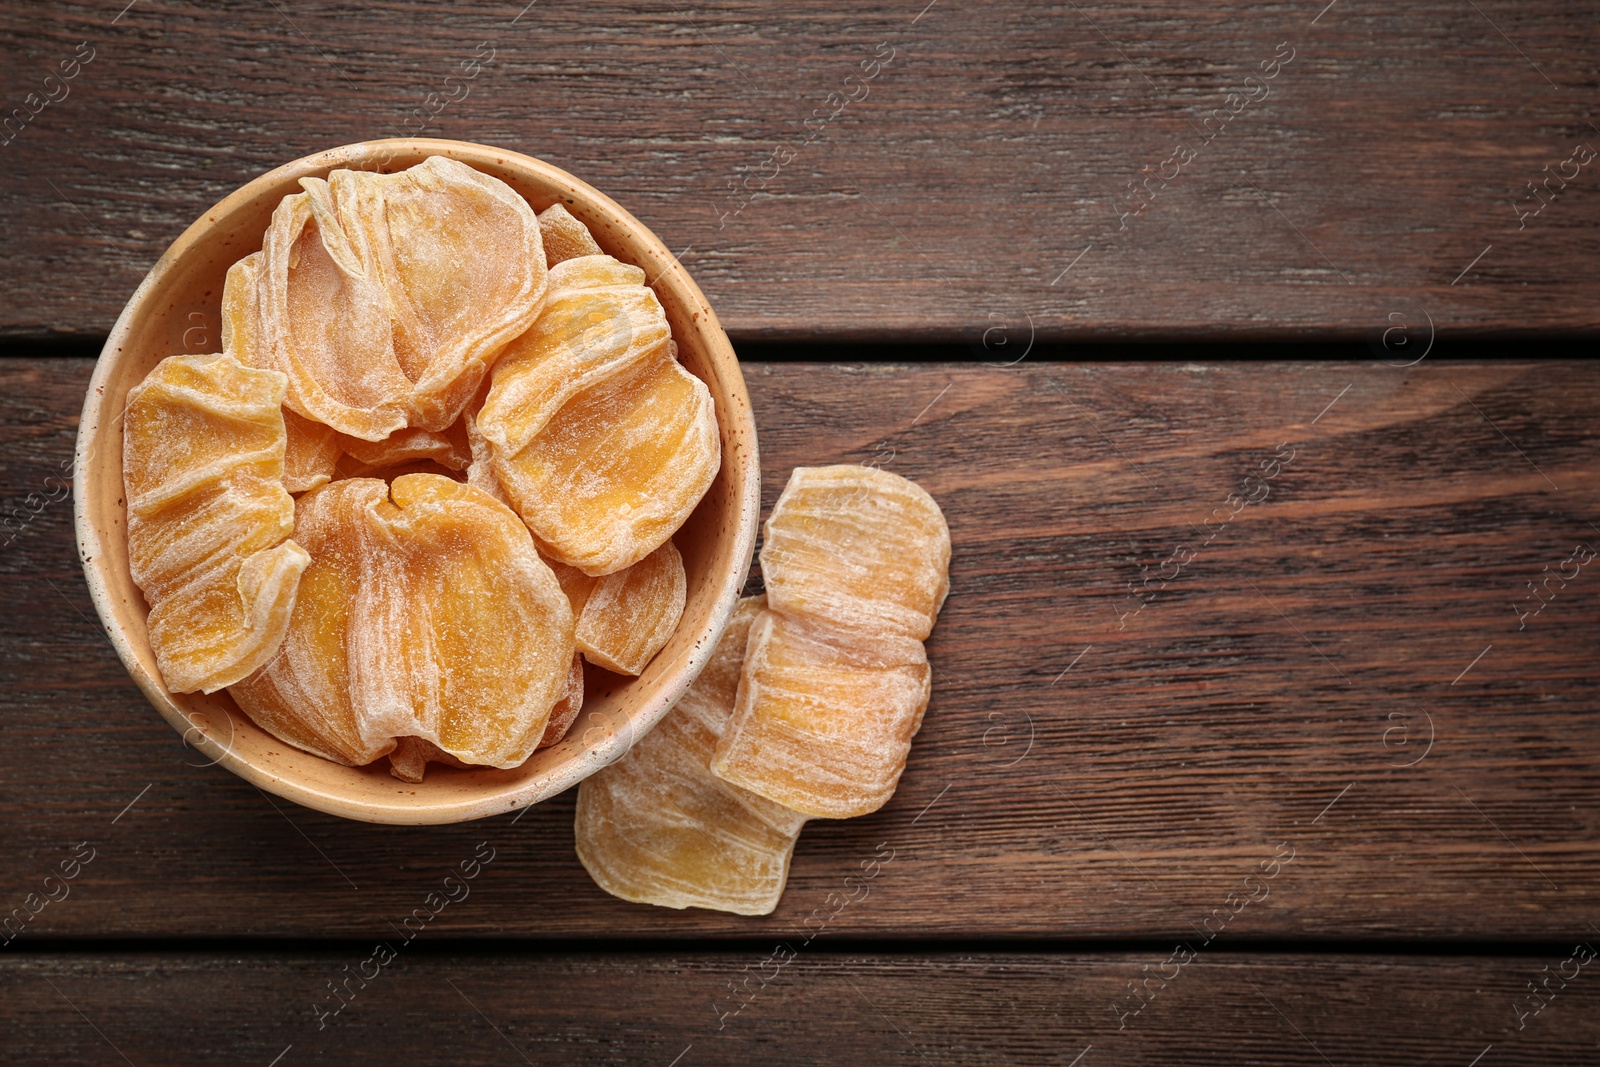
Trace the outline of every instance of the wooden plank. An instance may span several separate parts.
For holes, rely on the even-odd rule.
[[[677,249],[737,338],[958,337],[1013,355],[1033,338],[1360,336],[1406,322],[1457,331],[1593,330],[1600,321],[1594,153],[1600,138],[1585,116],[1600,68],[1589,7],[1574,0],[1360,6],[1309,0],[1193,5],[1170,0],[1104,3],[895,4],[869,13],[830,2],[677,4],[469,2],[429,8],[392,0],[350,6],[299,1],[221,9],[196,1],[156,4],[77,0],[56,5],[0,5],[10,53],[3,108],[43,107],[0,148],[0,336],[104,335],[141,276],[176,235],[226,193],[260,172],[319,148],[407,132],[505,145],[556,162],[613,195]],[[81,41],[93,58],[44,105],[45,75],[72,59]]]
[[[334,951],[34,955],[0,958],[0,1004],[10,1064],[175,1062],[171,1049],[182,1049],[182,1062],[275,1064],[415,1062],[417,1049],[448,1050],[451,1063],[685,1067],[762,1062],[1005,1065],[1212,1064],[1528,1065],[1589,1062],[1600,1037],[1600,993],[1590,948],[1562,947],[1544,956],[1497,958],[1195,954],[1180,966],[1167,948],[1140,953],[1026,954],[995,952],[866,955],[763,944],[736,951],[485,956],[397,949],[392,959],[363,944]],[[1526,983],[1548,979],[1550,993],[1530,1001]],[[1149,982],[1137,1015],[1132,982]]]
[[[498,856],[468,901],[439,916],[439,930],[491,937],[781,935],[819,914],[845,936],[1179,936],[1221,922],[1228,940],[1289,936],[1563,937],[1600,918],[1600,662],[1600,582],[1592,565],[1550,586],[1538,615],[1525,586],[1561,569],[1579,542],[1600,547],[1600,471],[1596,464],[1600,369],[1592,364],[1067,365],[1025,362],[1016,367],[748,364],[769,507],[794,464],[870,461],[919,480],[942,502],[953,532],[952,593],[930,644],[935,696],[897,797],[869,818],[808,825],[776,915],[757,920],[627,905],[596,890],[571,853],[571,794],[530,810],[519,820],[409,830],[349,823],[275,802],[186,749],[128,682],[95,621],[78,573],[66,503],[47,504],[0,557],[8,609],[0,619],[0,834],[7,856],[3,890],[18,901],[79,841],[99,850],[67,901],[43,909],[23,938],[182,935],[382,937],[483,840]],[[88,361],[0,360],[0,496],[9,512],[67,459]],[[844,876],[892,850],[867,898],[839,906]],[[1268,494],[1229,518],[1231,493]],[[1268,884],[1244,879],[1292,853]]]

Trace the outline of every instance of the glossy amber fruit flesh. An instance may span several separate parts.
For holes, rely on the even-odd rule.
[[[392,749],[396,738],[418,737],[468,764],[516,767],[532,753],[544,735],[553,708],[568,691],[574,647],[572,613],[555,577],[539,557],[525,528],[505,506],[470,486],[437,475],[415,474],[384,481],[360,478],[340,480],[302,497],[299,508],[305,536],[319,544],[311,568],[318,592],[292,620],[284,654],[234,694],[249,715],[283,740],[348,763],[364,763]],[[317,736],[320,748],[305,742],[306,730]],[[305,732],[282,724],[304,723]]]
[[[549,555],[596,577],[637,563],[666,542],[688,517],[711,484],[720,464],[720,443],[712,400],[706,386],[662,351],[644,363],[573,396],[519,452],[503,452],[481,420],[494,452],[494,469],[500,485]]]
[[[806,817],[720,779],[709,770],[710,756],[727,726],[739,681],[740,664],[750,623],[761,610],[761,597],[741,601],[705,670],[668,715],[623,758],[580,783],[575,822],[575,845],[580,861],[602,890],[626,900],[674,908],[699,907],[747,915],[764,915],[774,910],[785,885],[793,848]]]
[[[686,602],[686,577],[681,555],[670,540],[640,562],[596,580],[586,592],[581,605],[573,604],[578,614],[576,637],[577,647],[590,662],[623,675],[638,676],[675,631]]]
[[[604,254],[587,227],[575,217],[561,204],[557,203],[537,214],[547,264],[551,268],[564,261],[584,256]]]
[[[857,464],[795,469],[766,522],[760,560],[771,608],[793,615],[802,615],[867,635],[900,634],[921,640],[928,636],[948,591],[949,532],[940,508],[927,492],[902,476]]]
[[[845,818],[875,812],[893,795],[932,690],[930,670],[921,641],[898,634],[866,641],[821,625],[768,610],[752,626],[733,722],[719,743],[711,768],[721,778],[809,816]]]
[[[293,501],[282,485],[286,432],[280,409],[286,385],[282,374],[248,368],[227,355],[169,356],[129,392],[125,415],[123,457],[131,576],[149,601],[148,634],[162,677],[172,692],[213,692],[241,679],[272,657],[287,628],[308,554],[289,537],[293,529]]]
[[[244,258],[229,271],[224,294],[224,348],[251,365],[280,370],[290,378],[286,402],[297,413],[364,441],[380,441],[406,426],[441,432],[458,419],[501,348],[532,324],[545,296],[547,274],[538,222],[531,208],[504,182],[437,155],[396,175],[336,170],[326,179],[302,178],[303,192],[285,197],[275,212],[261,252]]]

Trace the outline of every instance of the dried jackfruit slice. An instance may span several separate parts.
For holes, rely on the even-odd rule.
[[[491,390],[477,415],[478,428],[500,454],[510,456],[524,449],[568,401],[589,389],[663,353],[671,340],[665,313],[652,290],[644,285],[644,271],[603,255],[565,261],[550,270],[550,292],[534,326],[506,347],[494,367]]]
[[[556,289],[586,289],[641,286],[648,289],[643,270],[636,266],[624,263],[608,254],[600,253],[565,261],[559,271],[552,270],[551,279],[552,291]]]
[[[767,596],[759,595],[739,598],[726,628],[703,669],[675,707],[673,715],[681,711],[699,721],[704,729],[719,739],[728,730],[735,705],[750,633],[754,623],[768,607]]]
[[[594,240],[588,228],[568,211],[564,205],[557,203],[537,215],[542,236],[546,262],[550,268],[564,261],[584,256],[603,254],[602,250]]]
[[[905,765],[912,738],[920,726],[931,690],[931,673],[921,641],[900,635],[879,636],[868,642],[821,625],[768,610],[752,624],[733,722],[719,743],[711,767],[723,779],[809,816],[843,818],[874,812],[891,798]]]
[[[894,633],[925,640],[948,593],[949,532],[940,508],[926,491],[899,475],[869,467],[840,465],[796,469],[767,519],[760,557],[764,579],[773,610],[827,621],[845,629],[866,633]]]
[[[578,648],[590,662],[623,675],[638,676],[675,631],[685,606],[686,579],[682,556],[670,540],[640,562],[596,580],[584,596],[575,633]]]
[[[254,252],[238,261],[230,268],[225,280],[221,320],[221,330],[224,352],[248,367],[280,369],[273,353],[264,349],[263,330],[260,321],[260,289],[264,252]],[[292,494],[304,493],[332,479],[340,452],[337,430],[303,416],[286,406],[283,410],[287,436],[284,463],[284,487]]]
[[[673,710],[620,760],[584,780],[579,787],[575,824],[575,846],[580,861],[600,888],[621,899],[673,908],[700,907],[747,915],[767,915],[776,907],[787,878],[791,855],[806,816],[716,778],[708,766],[711,754],[728,722],[747,633],[763,598],[748,598],[740,602],[706,668]]]
[[[544,298],[547,275],[538,221],[530,206],[504,182],[445,157],[434,157],[395,175],[337,170],[326,179],[302,178],[303,192],[285,197],[275,212],[261,251],[245,257],[230,270],[224,287],[224,349],[249,365],[282,371],[290,377],[287,402],[295,412],[362,440],[379,441],[407,425],[440,432],[458,419],[502,346],[532,325]]]
[[[309,558],[292,539],[294,505],[282,482],[286,432],[281,410],[285,387],[283,374],[249,368],[226,354],[168,356],[129,392],[124,421],[124,463],[130,573],[151,606],[147,633],[163,679],[172,692],[215,692],[252,672],[275,653],[288,626],[301,576]]]
[[[435,156],[396,174],[343,170],[331,172],[325,185],[327,199],[313,198],[349,235],[353,253],[368,275],[379,280],[387,297],[395,357],[411,383],[408,425],[440,432],[458,419],[502,347],[533,325],[546,295],[548,276],[538,219],[529,204],[505,182],[444,156]],[[315,193],[317,180],[308,178],[301,183]]]
[[[397,738],[394,749],[389,753],[391,774],[402,781],[414,784],[424,781],[427,762],[445,754],[430,742],[416,737]]]
[[[414,784],[424,781],[426,765],[434,754],[441,751],[429,742],[419,738],[402,738],[397,740],[395,747],[389,754],[392,775],[403,781]]]
[[[374,479],[344,479],[315,490],[299,501],[300,530],[315,546],[307,601],[293,617],[282,655],[235,691],[236,700],[259,724],[287,742],[345,763],[364,764],[393,749],[397,738],[417,737],[468,763],[512,768],[525,760],[543,736],[552,709],[569,688],[573,619],[565,597],[514,512],[479,491],[436,474],[403,475],[390,484]]]
[[[425,739],[417,737],[398,738],[394,749],[389,755],[392,775],[400,780],[415,784],[423,781],[428,762],[436,762],[448,766],[465,769],[471,766],[451,755]]]
[[[221,336],[224,353],[246,365],[262,369],[276,369],[276,355],[268,345],[260,318],[261,312],[260,294],[264,272],[264,251],[256,251],[245,256],[233,264],[226,273],[221,308]]]
[[[403,781],[418,783],[423,781],[427,762],[438,762],[457,767],[469,766],[424,738],[400,738],[390,757],[392,774]],[[564,738],[577,718],[582,706],[584,690],[583,659],[574,654],[564,694],[552,709],[545,730],[537,747],[541,750],[553,746]]]
[[[389,501],[377,503],[369,513],[385,540],[362,591],[348,646],[352,661],[362,666],[351,678],[362,733],[366,739],[411,735],[422,737],[468,763],[508,768],[522,764],[542,739],[552,709],[567,691],[574,647],[572,614],[565,596],[515,513],[481,491],[439,475],[403,475],[388,486]]]
[[[273,214],[257,267],[247,267],[249,256],[229,270],[223,303],[244,313],[224,315],[225,329],[240,358],[256,366],[280,370],[289,377],[286,402],[296,413],[355,437],[378,441],[406,425],[413,385],[396,358],[387,295],[381,281],[359,261],[347,235],[325,209],[316,212],[311,191],[286,196]],[[250,313],[251,300],[241,289],[255,279],[255,314]]]
[[[547,554],[596,577],[633,565],[661,546],[682,525],[712,483],[722,459],[713,402],[706,386],[663,352],[643,365],[586,390],[565,404],[524,449],[509,455],[494,445],[494,468],[500,484]]]
[[[580,655],[574,655],[565,693],[552,710],[543,736],[538,745],[539,749],[547,748],[561,741],[568,733],[582,708],[584,693],[584,682],[583,661]]]
[[[311,555],[279,654],[255,673],[228,689],[240,708],[259,726],[286,743],[344,765],[363,766],[394,750],[395,737],[365,737],[351,698],[353,670],[362,669],[350,661],[348,641],[352,617],[374,554],[380,551],[367,516],[388,494],[383,481],[347,478],[311,491],[295,503],[295,536]]]

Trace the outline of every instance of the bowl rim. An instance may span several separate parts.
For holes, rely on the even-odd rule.
[[[87,388],[75,445],[73,486],[75,534],[88,588],[103,629],[133,681],[173,729],[212,761],[261,789],[310,809],[359,821],[400,825],[427,825],[469,821],[531,806],[568,789],[626,753],[667,714],[704,667],[726,627],[747,578],[753,558],[760,504],[759,450],[748,394],[738,357],[705,296],[678,259],[650,229],[610,197],[561,168],[519,152],[479,143],[433,138],[389,138],[347,144],[297,158],[253,178],[207,209],[170,244],[132,293],[103,345]],[[711,362],[717,365],[729,403],[723,417],[742,413],[735,420],[742,428],[743,471],[731,473],[730,498],[739,513],[729,571],[721,575],[709,625],[674,671],[625,723],[550,771],[472,797],[421,804],[355,799],[258,766],[232,750],[232,737],[220,740],[208,719],[185,712],[157,674],[146,669],[115,615],[110,569],[103,561],[101,536],[94,524],[85,462],[104,423],[106,386],[119,353],[131,338],[135,320],[160,293],[180,254],[201,238],[218,217],[243,206],[284,181],[343,167],[368,167],[387,153],[390,161],[397,155],[445,155],[469,164],[487,162],[524,171],[546,184],[563,188],[613,217],[657,263],[643,264],[652,289],[673,288],[684,307],[698,310],[691,318]],[[294,749],[306,758],[322,758]]]

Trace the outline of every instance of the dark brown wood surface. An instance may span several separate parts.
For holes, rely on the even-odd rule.
[[[337,144],[410,132],[503,145],[544,158],[601,187],[639,216],[682,256],[736,338],[958,338],[1013,355],[1032,339],[1374,335],[1402,321],[1443,331],[1593,330],[1599,323],[1597,131],[1589,118],[1600,69],[1592,9],[1573,0],[1359,4],[1350,0],[1207,4],[918,0],[845,11],[835,2],[664,4],[504,0],[428,5],[379,0],[362,4],[97,1],[1,5],[3,113],[16,116],[0,149],[0,335],[104,335],[144,271],[184,227],[242,182],[285,161]],[[67,83],[44,80],[79,51],[90,58]]]
[[[441,913],[429,933],[494,939],[782,937],[821,912],[832,935],[893,938],[1188,937],[1223,908],[1228,943],[1274,938],[1569,938],[1600,921],[1600,570],[1571,561],[1579,543],[1600,548],[1600,367],[1579,363],[1043,365],[746,365],[761,436],[768,507],[795,465],[870,461],[918,480],[941,502],[953,530],[952,592],[930,644],[935,697],[897,796],[874,816],[806,827],[781,907],[766,920],[627,905],[594,888],[573,855],[570,793],[511,819],[407,830],[342,822],[268,797],[185,748],[130,683],[102,634],[77,569],[68,503],[47,501],[0,556],[8,607],[0,621],[0,825],[7,894],[19,902],[78,841],[98,850],[66,901],[45,907],[15,944],[100,937],[383,937],[481,840],[498,856],[468,900]],[[88,360],[0,360],[0,499],[23,510],[69,457]],[[844,877],[883,849],[893,852],[866,897],[839,908]],[[1266,494],[1233,515],[1229,494]],[[1528,582],[1549,582],[1536,615]],[[1273,878],[1247,883],[1277,856]],[[1128,590],[1146,575],[1141,609]]]
[[[664,3],[112,0],[0,3],[0,376],[0,916],[38,913],[0,938],[0,1063],[572,1063],[686,1067],[714,1063],[1529,1065],[1596,1062],[1600,977],[1573,953],[1600,936],[1600,564],[1600,366],[1440,362],[1460,337],[1591,338],[1600,324],[1600,131],[1591,106],[1600,78],[1594,11],[1572,0],[1039,3]],[[872,817],[806,827],[780,909],[764,920],[627,905],[597,890],[573,857],[570,793],[513,817],[422,830],[347,823],[266,796],[183,746],[127,679],[88,604],[64,495],[90,353],[163,248],[225,193],[280,163],[339,143],[415,134],[498,144],[554,162],[616,197],[680,253],[738,343],[837,361],[841,342],[930,342],[974,363],[748,363],[769,507],[793,465],[864,461],[916,478],[944,505],[954,539],[952,594],[930,645],[936,693],[897,797]],[[1286,340],[1366,339],[1372,363],[1042,363],[1066,342]],[[403,923],[461,860],[493,853],[469,892],[404,945]],[[342,1012],[329,985],[367,968],[380,938],[399,949]],[[64,889],[46,874],[90,854]]]
[[[501,955],[405,952],[383,967],[366,965],[374,946],[363,944],[322,951],[136,952],[112,959],[74,954],[0,960],[8,1063],[338,1064],[353,1065],[429,1062],[650,1067],[767,1064],[1073,1065],[1240,1064],[1496,1067],[1592,1063],[1600,1037],[1600,981],[1569,944],[1541,956],[1438,958],[1199,954],[1157,985],[1137,1016],[1127,986],[1164,966],[1170,951],[1080,954],[838,952],[814,947],[772,964],[770,943],[742,950]],[[1548,981],[1549,993],[1530,1001],[1526,983]],[[328,987],[363,969],[372,979],[350,978],[339,998]]]

